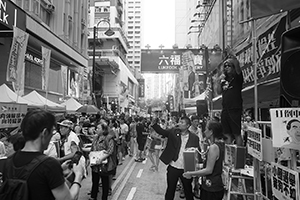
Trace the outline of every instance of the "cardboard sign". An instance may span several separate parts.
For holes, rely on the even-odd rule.
[[[20,124],[27,111],[27,105],[25,104],[4,103],[3,103],[0,103],[0,128],[5,128],[18,127]]]
[[[274,147],[278,147],[285,148],[300,150],[300,108],[277,108],[275,109],[270,109],[271,121],[273,144]]]
[[[262,148],[262,132],[260,129],[252,127],[248,127],[248,132],[247,130],[248,137],[247,141],[248,153],[259,160],[262,161],[262,155],[263,157]]]
[[[299,173],[281,165],[275,163],[271,163],[272,167],[272,174],[271,172],[272,180],[272,188],[273,194],[277,199],[292,200],[299,200],[299,186],[300,188],[299,181]]]

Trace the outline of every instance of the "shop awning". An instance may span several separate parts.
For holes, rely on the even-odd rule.
[[[187,104],[192,105],[196,105],[196,101],[199,100],[205,100],[206,96],[204,91],[203,93],[202,93],[199,95],[193,98],[189,99],[183,99],[183,104],[186,105]]]
[[[260,83],[257,87],[258,93],[258,107],[261,108],[267,108],[278,105],[279,104],[280,86],[280,79],[278,76],[277,78]],[[243,107],[246,108],[254,107],[254,85],[250,85],[252,86],[245,87],[242,91],[243,103]],[[213,110],[222,109],[222,98],[223,97],[219,96],[213,99]]]
[[[37,107],[44,108],[50,111],[57,112],[65,112],[66,110],[65,106],[60,105],[47,99],[34,90],[28,94],[22,97],[29,102],[31,107]]]

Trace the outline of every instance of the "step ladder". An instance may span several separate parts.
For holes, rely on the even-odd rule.
[[[241,170],[237,170],[229,169],[228,180],[228,185],[227,200],[231,200],[231,196],[234,195],[241,195],[243,198],[243,200],[248,200],[248,198],[246,197],[253,196],[253,200],[254,198],[255,193],[247,193],[245,180],[250,180],[254,181],[252,177],[244,176],[241,174]],[[237,180],[237,191],[234,191],[232,186],[234,185],[233,182],[233,180]]]

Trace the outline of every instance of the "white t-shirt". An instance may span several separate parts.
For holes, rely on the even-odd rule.
[[[179,153],[178,158],[175,162],[173,161],[169,164],[172,166],[178,169],[184,169],[183,160],[183,152],[185,149],[187,142],[189,138],[189,134],[187,134],[183,136],[181,134],[181,145]]]
[[[121,132],[121,134],[127,134],[129,130],[128,126],[125,122],[124,124],[120,124]]]

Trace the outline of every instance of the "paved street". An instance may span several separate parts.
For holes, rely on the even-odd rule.
[[[162,162],[160,164],[158,172],[153,172],[149,170],[151,163],[149,159],[148,159],[142,163],[135,162],[133,158],[127,156],[122,166],[118,166],[117,179],[113,182],[112,189],[113,190],[112,195],[108,199],[113,200],[163,200],[166,187],[166,167]],[[82,183],[82,188],[80,192],[79,200],[85,200],[89,198],[88,192],[90,191],[91,185],[91,176],[89,175]],[[178,191],[176,194],[176,200],[180,200]],[[101,189],[97,199],[101,200]]]

